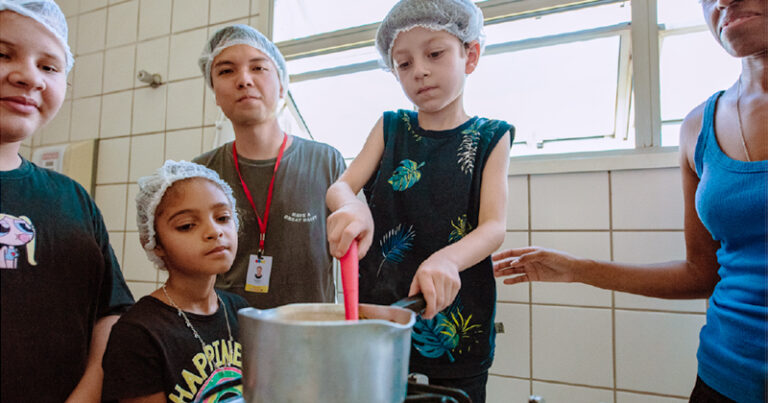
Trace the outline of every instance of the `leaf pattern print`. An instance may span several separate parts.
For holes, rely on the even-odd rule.
[[[453,243],[458,241],[463,238],[467,234],[472,231],[472,226],[468,221],[467,216],[468,215],[464,214],[457,219],[458,223],[454,223],[451,219],[451,225],[453,228],[449,236],[449,243]]]
[[[396,168],[392,176],[386,181],[393,186],[394,191],[404,191],[411,187],[422,178],[419,169],[426,164],[424,162],[418,163],[409,159],[405,159],[400,162],[400,166]]]
[[[403,262],[404,254],[412,248],[412,243],[415,237],[415,232],[412,225],[406,229],[400,223],[397,226],[386,233],[382,238],[380,242],[381,251],[383,258],[376,275],[378,277],[385,262],[390,261],[396,263]]]
[[[415,348],[424,356],[430,358],[438,358],[446,354],[450,362],[455,362],[455,355],[470,351],[472,346],[479,343],[479,337],[483,332],[479,324],[473,324],[471,314],[465,318],[458,298],[450,307],[430,320],[419,319],[414,326],[412,336]]]
[[[458,163],[462,172],[469,175],[473,174],[475,160],[479,142],[484,139],[480,132],[489,133],[494,133],[502,122],[497,120],[489,120],[482,118],[475,121],[470,127],[462,131],[463,137],[458,149],[457,155],[459,159]]]
[[[407,132],[411,134],[415,140],[416,142],[420,142],[422,140],[422,136],[418,135],[413,128],[410,118],[409,114],[407,112],[403,111],[402,118],[401,118],[405,124]]]

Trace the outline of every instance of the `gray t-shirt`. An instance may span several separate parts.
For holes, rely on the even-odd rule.
[[[326,231],[326,219],[329,213],[325,201],[326,190],[344,171],[345,163],[339,151],[328,145],[293,136],[293,143],[285,151],[275,178],[272,201],[267,226],[264,255],[273,257],[268,293],[245,291],[250,256],[258,253],[259,226],[256,216],[245,194],[234,165],[231,142],[197,157],[192,161],[206,166],[215,171],[232,187],[240,219],[239,242],[236,258],[230,271],[218,276],[215,287],[243,296],[253,307],[265,309],[296,302],[334,302],[333,260],[329,252]],[[259,215],[263,221],[268,189],[276,159],[262,160],[250,160],[239,156],[238,161],[243,178],[249,188]]]

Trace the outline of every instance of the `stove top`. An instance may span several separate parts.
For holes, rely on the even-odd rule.
[[[418,383],[409,380],[407,387],[407,394],[405,402],[410,403],[414,402],[431,403],[472,403],[467,394],[462,390],[438,386]]]

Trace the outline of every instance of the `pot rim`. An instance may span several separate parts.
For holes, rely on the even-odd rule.
[[[332,303],[295,303],[264,310],[250,307],[238,310],[238,316],[287,326],[318,327],[352,327],[382,325],[393,328],[406,329],[412,328],[416,320],[416,313],[408,309],[387,305],[359,304],[361,315],[368,311],[378,312],[377,316],[381,316],[382,310],[389,318],[377,318],[371,317],[356,321],[350,321],[344,320],[344,305]],[[328,319],[305,320],[293,318],[289,316],[310,315],[314,313],[319,316],[326,315],[339,316],[340,320]]]

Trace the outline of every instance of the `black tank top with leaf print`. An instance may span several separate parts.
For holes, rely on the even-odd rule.
[[[420,264],[435,252],[459,240],[478,226],[482,173],[490,153],[507,131],[514,137],[514,127],[503,121],[474,117],[454,129],[442,131],[423,130],[419,127],[417,111],[385,112],[383,122],[385,147],[379,169],[370,179],[364,190],[375,224],[373,244],[360,263],[360,300],[367,303],[389,304],[407,296],[412,279]],[[418,319],[413,331],[410,370],[438,378],[451,378],[472,376],[487,370],[492,362],[495,338],[494,323],[496,291],[490,256],[460,274],[462,286],[454,303],[431,320]]]

